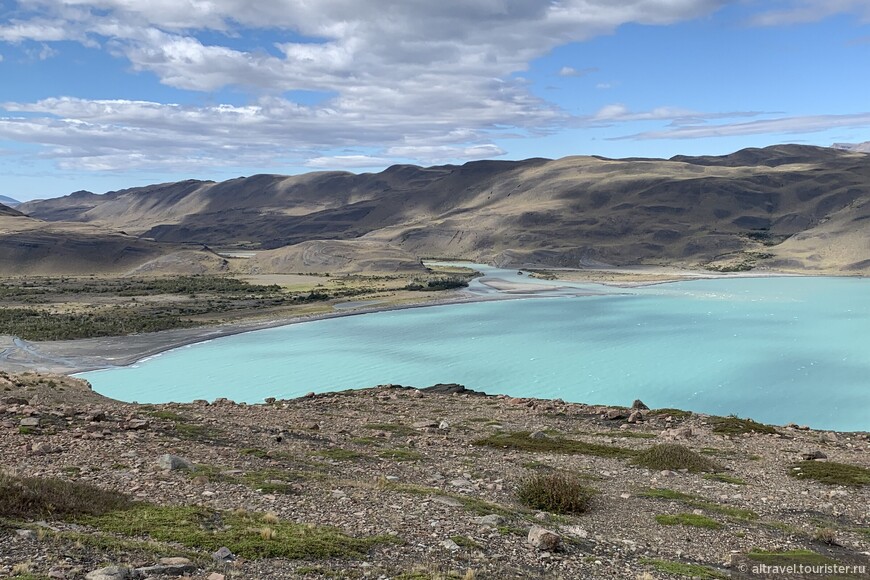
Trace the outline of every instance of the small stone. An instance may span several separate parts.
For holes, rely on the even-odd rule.
[[[31,452],[36,455],[43,455],[47,454],[60,452],[61,448],[57,448],[46,442],[38,442],[31,445]]]
[[[213,572],[208,576],[206,580],[225,580],[225,575],[215,572]]]
[[[489,515],[477,517],[472,520],[476,524],[485,526],[496,527],[500,525],[504,522],[504,518],[502,516],[495,514],[491,514]]]
[[[165,454],[158,459],[158,466],[162,469],[171,471],[182,470],[193,471],[194,467],[192,463],[186,459],[181,457],[169,454]]]
[[[420,420],[422,421],[417,421],[412,424],[413,429],[418,429],[437,428],[440,423],[435,421],[427,420]]]
[[[438,428],[440,430],[449,430],[450,428],[450,424],[447,420],[443,420],[439,423]]]
[[[539,526],[535,525],[529,531],[527,539],[528,543],[537,549],[544,551],[551,552],[558,550],[561,544],[561,536],[551,531]]]
[[[15,532],[17,536],[23,538],[27,539],[31,539],[36,537],[35,531],[28,529],[16,529]]]
[[[234,554],[225,546],[220,548],[212,554],[212,559],[220,563],[224,563],[234,561],[236,558]]]
[[[37,417],[24,417],[19,422],[19,426],[26,427],[38,427],[40,423],[40,419]]]
[[[451,539],[446,539],[439,544],[448,550],[452,551],[456,551],[460,550],[460,546],[456,542]]]
[[[549,439],[549,436],[543,431],[538,430],[531,433],[529,436],[532,439],[536,439],[540,440]]]
[[[95,409],[86,415],[86,420],[93,422],[98,422],[105,421],[107,417],[105,411],[99,409]]]

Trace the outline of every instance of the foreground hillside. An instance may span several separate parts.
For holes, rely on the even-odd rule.
[[[449,256],[514,266],[531,264],[574,267],[604,263],[619,265],[647,263],[739,270],[761,267],[816,273],[870,273],[870,232],[863,226],[870,217],[870,156],[862,152],[783,144],[762,149],[747,149],[725,156],[624,159],[572,157],[557,160],[485,161],[438,167],[394,166],[380,173],[322,172],[296,176],[260,175],[220,183],[192,181],[155,185],[97,195],[82,191],[63,198],[22,204],[18,209],[40,219],[83,222],[165,242],[196,242],[218,247],[271,250],[250,260],[246,267],[254,273],[285,271],[329,271],[329,267],[354,262],[370,270],[393,271],[411,268],[421,256]]]
[[[225,400],[148,406],[119,403],[92,393],[84,382],[65,376],[0,376],[0,447],[7,451],[0,460],[0,575],[31,579],[160,577],[164,574],[214,580],[230,578],[494,578],[865,578],[870,561],[870,444],[866,433],[823,433],[796,426],[772,427],[734,418],[718,418],[672,410],[617,409],[543,400],[480,396],[451,385],[421,390],[393,386],[244,405]],[[762,566],[792,566],[790,573],[765,576]]]

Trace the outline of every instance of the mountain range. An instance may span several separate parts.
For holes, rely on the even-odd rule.
[[[2,204],[11,207],[20,204],[21,202],[8,196],[0,195],[0,204]]]
[[[781,145],[758,149],[746,149],[722,156],[611,159],[593,156],[515,161],[483,161],[431,167],[397,165],[378,173],[318,172],[295,176],[257,175],[220,182],[188,180],[97,194],[81,191],[59,198],[22,203],[14,209],[28,215],[0,215],[0,264],[18,263],[20,272],[48,258],[48,240],[31,240],[31,250],[16,249],[3,227],[8,222],[28,223],[30,235],[88,237],[121,249],[70,268],[79,271],[99,268],[100,262],[112,271],[210,270],[229,267],[215,252],[234,249],[260,250],[237,268],[253,272],[352,271],[418,270],[420,257],[455,257],[513,266],[535,265],[573,267],[596,265],[660,264],[735,269],[764,266],[798,272],[870,274],[870,156],[856,151],[798,145]]]

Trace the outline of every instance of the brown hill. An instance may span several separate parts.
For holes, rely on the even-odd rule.
[[[0,204],[0,216],[20,216],[24,215],[23,213],[5,205]]]
[[[90,224],[59,222],[47,222],[34,219],[0,205],[0,272],[4,275],[45,275],[126,274],[137,268],[164,273],[174,272],[168,267],[162,267],[166,261],[171,264],[184,263],[179,269],[187,272],[196,271],[197,264],[201,272],[219,270],[224,260],[207,250],[189,248],[175,244],[164,244],[142,239],[119,232],[112,232]],[[148,267],[156,263],[159,267]]]
[[[662,263],[689,265],[718,264],[726,268],[771,263],[798,270],[869,272],[868,229],[860,228],[862,207],[870,197],[870,157],[864,154],[819,147],[783,145],[759,149],[746,149],[722,157],[677,157],[667,160],[570,157],[558,160],[486,161],[426,168],[400,164],[379,173],[320,172],[297,176],[260,175],[221,183],[189,181],[126,190],[99,195],[81,192],[59,199],[24,203],[19,209],[41,219],[78,221],[119,229],[164,242],[197,242],[211,245],[272,249],[319,240],[366,242],[358,251],[371,256],[372,248],[403,252],[409,256],[454,256],[516,265],[527,263],[573,266],[604,262],[613,264]],[[282,252],[298,267],[298,256],[312,249],[304,246]],[[271,255],[261,265],[269,269],[287,261]]]

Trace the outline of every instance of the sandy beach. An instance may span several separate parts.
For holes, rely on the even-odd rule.
[[[145,358],[187,345],[242,333],[298,323],[378,312],[452,304],[553,295],[587,295],[587,292],[562,284],[566,282],[596,283],[619,288],[633,287],[694,279],[734,277],[762,277],[788,274],[749,272],[723,275],[718,273],[649,266],[645,267],[584,270],[550,269],[546,271],[558,274],[559,279],[545,281],[538,279],[533,283],[502,279],[496,275],[480,278],[480,283],[495,292],[483,294],[464,290],[451,291],[449,295],[417,302],[400,304],[339,303],[334,312],[265,320],[243,320],[214,325],[122,336],[113,336],[63,341],[32,342],[9,336],[0,336],[0,368],[12,372],[36,371],[63,374],[70,374],[133,364]]]

